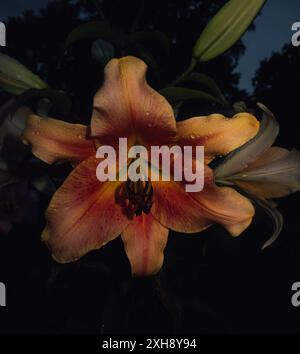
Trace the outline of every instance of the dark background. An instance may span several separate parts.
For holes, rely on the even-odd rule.
[[[271,233],[271,223],[259,209],[255,221],[243,235],[236,239],[231,238],[221,227],[216,226],[198,235],[182,235],[171,232],[166,250],[164,267],[158,276],[131,280],[129,264],[119,238],[98,251],[92,252],[74,264],[59,265],[52,261],[47,248],[39,241],[44,222],[43,213],[49,201],[48,197],[41,197],[39,213],[34,224],[16,223],[9,234],[0,236],[0,280],[7,285],[7,308],[0,308],[1,333],[168,333],[300,333],[300,309],[291,306],[292,284],[300,279],[299,198],[298,194],[276,201],[286,221],[279,239],[263,252],[259,249]],[[51,1],[42,11],[36,11],[45,1],[32,1],[32,8],[21,16],[7,19],[8,45],[0,50],[16,58],[39,75],[54,88],[66,91],[73,104],[70,114],[66,115],[54,110],[52,116],[74,122],[89,123],[93,95],[102,82],[103,66],[91,59],[91,41],[80,42],[64,55],[64,42],[68,33],[79,23],[93,19],[101,19],[102,15],[96,13],[91,1],[62,1]],[[260,53],[263,48],[261,38],[247,35],[229,51],[212,61],[198,66],[197,70],[212,75],[231,104],[243,100],[251,107],[259,100],[272,110],[279,121],[281,128],[278,144],[288,148],[299,148],[298,130],[299,108],[299,69],[300,49],[290,45],[291,23],[285,23],[288,28],[285,47],[262,62],[253,79],[253,91],[249,82],[240,86],[238,71],[249,77],[250,66],[238,65],[247,49],[246,44]],[[161,88],[185,69],[189,62],[191,50],[202,29],[225,1],[198,0],[139,1],[103,0],[103,16],[124,33],[129,32],[138,17],[136,30],[156,29],[164,32],[171,41],[170,55],[165,55],[157,48],[149,48],[151,54],[149,80],[156,89]],[[230,113],[223,108],[199,101],[184,105],[179,119],[215,111]],[[116,56],[131,54],[145,58],[145,52],[133,45],[121,53],[116,50]],[[282,39],[282,27],[272,22],[273,31],[269,41],[278,46],[277,36]],[[295,1],[284,1],[284,12],[295,14]],[[272,20],[272,6],[268,5],[268,11],[266,31]],[[0,102],[5,102],[10,96],[1,93]],[[13,1],[7,1],[8,10]],[[295,21],[300,21],[300,12]],[[266,16],[264,11],[259,21]],[[68,167],[62,173],[67,175]]]

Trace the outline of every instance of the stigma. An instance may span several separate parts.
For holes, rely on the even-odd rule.
[[[133,206],[135,211],[136,216],[140,216],[143,212],[148,215],[152,206],[153,189],[152,185],[150,181],[141,181],[143,180],[134,181],[128,180],[126,183],[126,193],[127,197]]]

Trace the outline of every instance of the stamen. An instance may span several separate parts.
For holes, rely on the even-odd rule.
[[[145,181],[139,180],[135,182],[128,180],[125,187],[126,191],[127,197],[132,204],[135,210],[135,214],[138,216],[142,214],[143,211],[146,215],[150,212],[152,205],[153,188],[150,181]]]

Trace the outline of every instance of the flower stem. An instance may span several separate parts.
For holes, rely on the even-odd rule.
[[[188,68],[178,77],[173,81],[171,82],[169,86],[175,86],[182,82],[193,70],[195,67],[197,63],[197,60],[193,58]]]

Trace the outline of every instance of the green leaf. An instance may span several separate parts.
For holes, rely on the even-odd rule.
[[[224,103],[217,98],[203,91],[175,86],[177,87],[168,87],[160,90],[159,92],[171,103],[183,101],[195,99],[199,99],[216,102],[222,105]]]
[[[224,104],[227,103],[227,102],[222,93],[220,89],[214,80],[209,76],[205,74],[200,73],[192,72],[184,78],[181,82],[193,82],[198,83],[202,85],[208,89],[212,94],[221,100]]]
[[[41,90],[32,89],[25,92],[25,93],[18,97],[18,101],[20,105],[24,104],[28,101],[32,99],[41,99],[46,98],[50,100],[53,105],[53,109],[57,110],[59,112],[63,115],[67,115],[70,111],[72,106],[72,104],[69,98],[64,92],[55,90],[56,89],[49,88],[45,88],[47,89],[39,89]]]
[[[113,28],[106,22],[92,21],[93,22],[88,22],[80,25],[72,31],[71,31],[66,40],[65,47],[67,48],[79,41],[87,39],[101,39],[111,43],[118,48],[123,48],[128,41],[128,37],[121,32]]]
[[[15,95],[19,95],[32,88],[38,89],[47,88],[47,84],[41,80],[38,76],[34,74],[22,64],[16,60],[4,54],[0,53],[0,89]]]
[[[111,43],[108,42],[100,39],[98,39],[93,42],[91,50],[91,54],[93,59],[97,62],[104,66],[114,57],[114,48]]]
[[[267,0],[231,0],[226,3],[212,19],[205,28],[198,39],[193,50],[193,57],[199,61],[208,61],[218,56],[227,50],[237,42],[247,29]]]
[[[130,39],[133,43],[138,42],[148,47],[151,47],[156,46],[160,48],[165,55],[168,55],[170,50],[170,45],[168,37],[162,32],[158,31],[139,31],[141,32],[136,32],[131,35]]]

